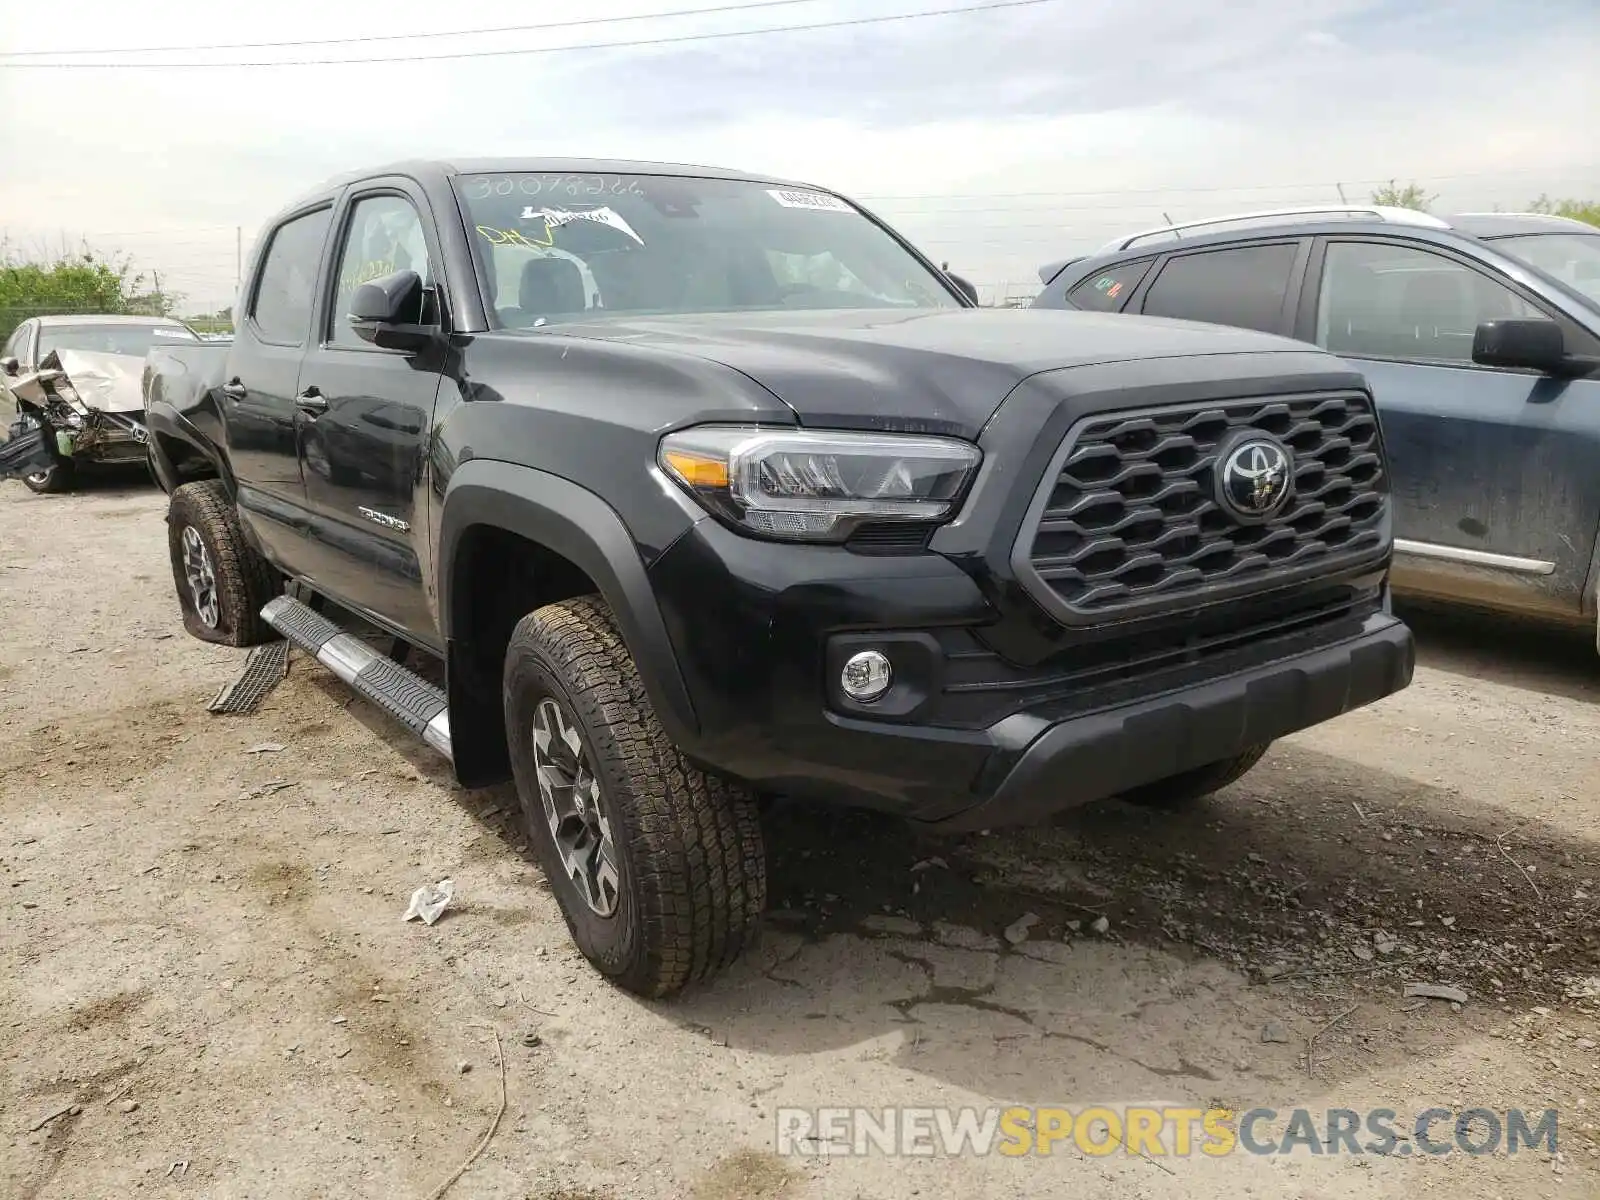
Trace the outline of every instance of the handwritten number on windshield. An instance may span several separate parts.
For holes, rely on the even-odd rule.
[[[636,181],[619,176],[551,174],[493,178],[474,177],[463,184],[463,194],[470,200],[483,200],[493,195],[506,196],[515,191],[529,197],[562,195],[570,197],[610,195],[617,196],[643,196],[644,192]]]

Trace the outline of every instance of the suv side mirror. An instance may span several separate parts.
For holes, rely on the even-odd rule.
[[[979,299],[976,287],[967,279],[949,272],[945,272],[946,276],[973,305],[978,305]]]
[[[419,350],[431,343],[438,332],[434,327],[420,324],[424,306],[424,289],[420,276],[413,270],[403,270],[362,284],[355,289],[349,302],[348,322],[360,338],[384,349]]]
[[[18,359],[13,356],[7,356],[0,359],[0,371],[9,376],[15,376],[19,373],[20,367]]]
[[[1542,319],[1505,319],[1486,321],[1477,326],[1474,336],[1472,359],[1478,365],[1530,369],[1552,374],[1562,372],[1567,359],[1562,328],[1556,321]]]

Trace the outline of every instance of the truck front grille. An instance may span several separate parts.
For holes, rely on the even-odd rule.
[[[1089,417],[1071,428],[1048,471],[1019,537],[1013,565],[1028,592],[1059,621],[1077,625],[1132,618],[1200,599],[1209,601],[1259,590],[1382,555],[1388,546],[1387,494],[1377,417],[1367,395],[1340,392],[1189,405]],[[1239,433],[1251,431],[1273,436],[1292,455],[1293,496],[1277,515],[1258,523],[1246,523],[1219,502],[1215,481],[1221,455]]]

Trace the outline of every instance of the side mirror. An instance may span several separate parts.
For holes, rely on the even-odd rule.
[[[430,344],[438,333],[434,327],[422,325],[424,290],[420,276],[415,271],[404,270],[361,284],[351,296],[347,318],[355,333],[364,340],[385,349],[418,350]]]
[[[1475,329],[1472,358],[1475,363],[1486,366],[1531,369],[1546,373],[1560,373],[1566,364],[1566,356],[1563,331],[1557,322],[1547,319],[1502,319],[1483,322]]]
[[[14,376],[18,375],[20,368],[19,360],[13,356],[7,356],[0,359],[0,371],[9,376]]]
[[[946,276],[971,303],[976,306],[979,302],[978,292],[974,284],[961,276],[946,272]]]

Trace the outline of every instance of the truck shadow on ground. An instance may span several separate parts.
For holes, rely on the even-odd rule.
[[[661,1011],[747,1049],[778,1055],[818,1054],[899,1034],[895,1063],[982,1092],[1028,1100],[1186,1093],[1197,1102],[1258,1097],[1264,1085],[1306,1087],[1305,1038],[1340,1008],[1365,1000],[1363,1017],[1321,1049],[1319,1072],[1363,1072],[1455,1045],[1470,1027],[1492,1026],[1512,1006],[1573,1004],[1582,980],[1600,976],[1600,843],[1536,822],[1520,822],[1508,837],[1505,816],[1453,802],[1438,789],[1295,746],[1283,746],[1241,784],[1186,813],[1164,815],[1109,801],[1070,813],[1055,826],[939,840],[871,814],[780,808],[769,816],[771,930],[758,955],[716,985]],[[1465,1011],[1402,1015],[1401,988],[1406,982],[1452,983],[1473,997]],[[1262,1044],[1261,1029],[1273,1021],[1293,1032],[1289,1044]]]

